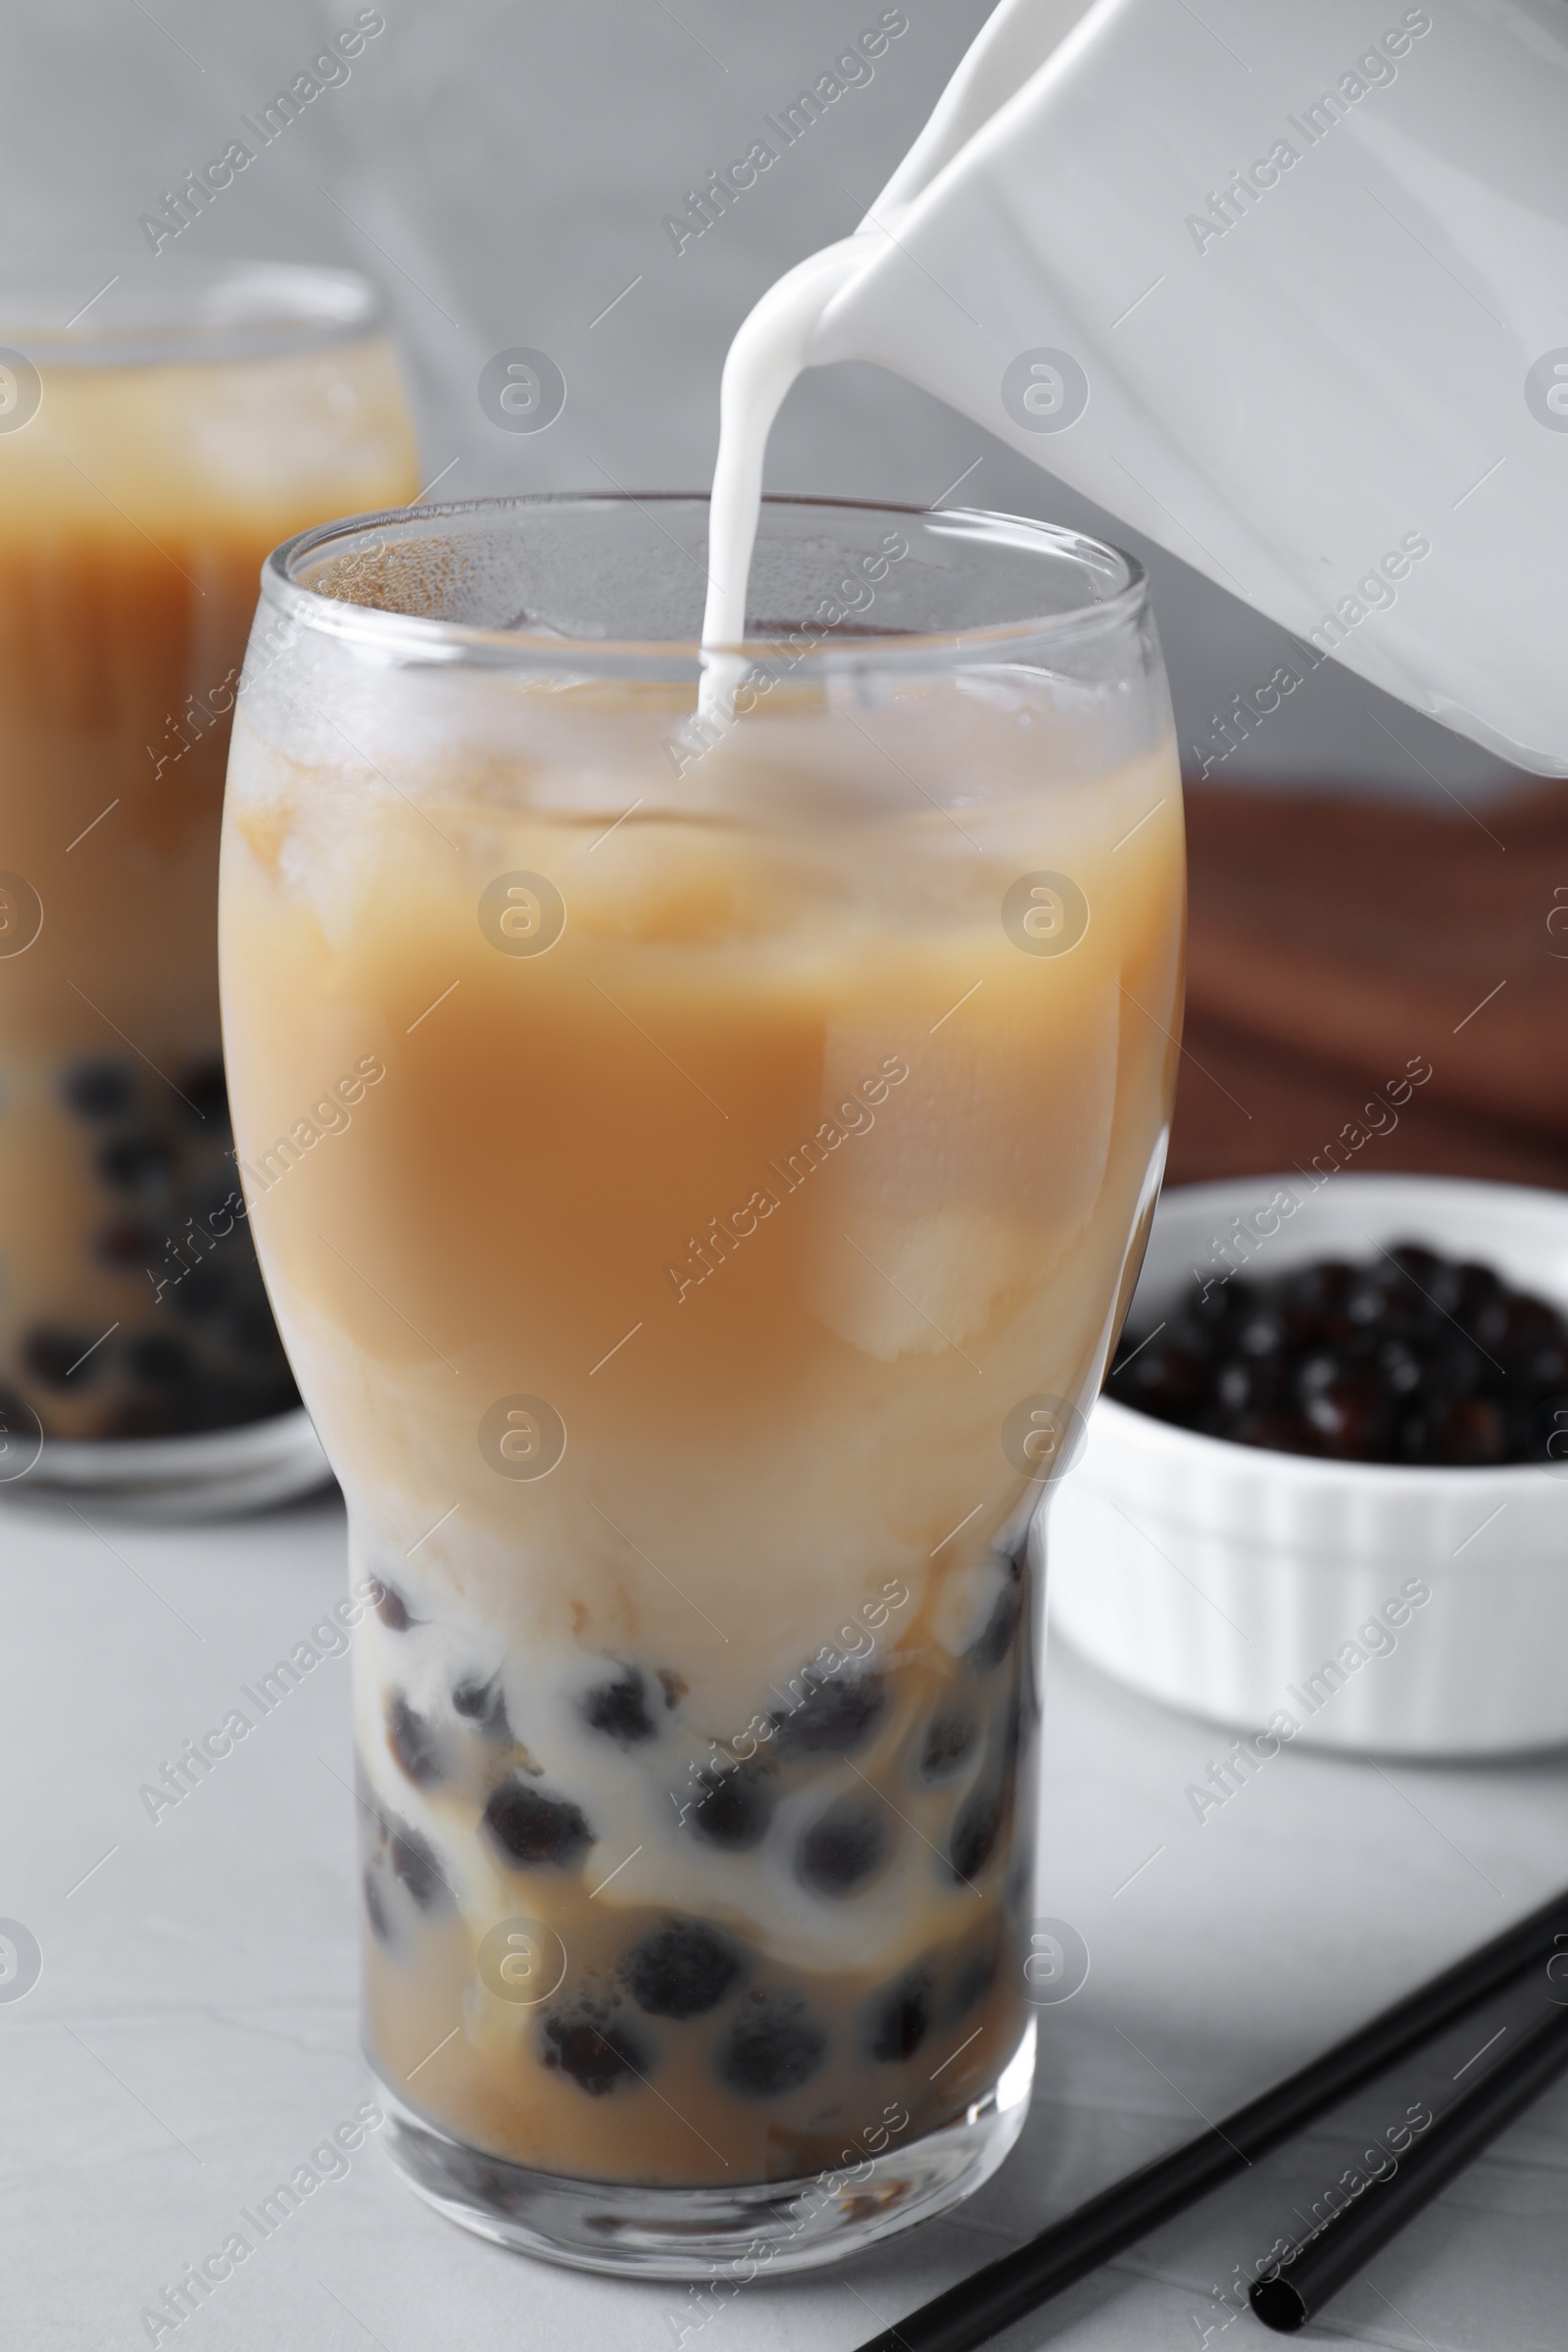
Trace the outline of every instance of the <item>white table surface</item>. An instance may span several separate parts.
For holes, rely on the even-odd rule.
[[[8,1498],[0,1509],[0,1759],[5,1796],[0,1913],[28,1927],[43,1950],[42,1976],[25,1998],[0,2004],[0,2342],[8,2352],[110,2352],[151,2341],[141,2309],[206,2254],[368,2094],[356,2044],[356,1914],[346,1660],[326,1661],[177,1807],[151,1821],[137,1789],[305,1634],[342,1589],[343,1516],[329,1498],[254,1520],[172,1533]],[[404,2190],[372,2137],[342,2180],[324,2182],[166,2343],[229,2352],[625,2349],[629,2352],[839,2352],[1254,2090],[1568,1879],[1568,1760],[1482,1768],[1380,1767],[1286,1749],[1235,1799],[1198,1823],[1183,1790],[1225,1746],[1215,1731],[1135,1700],[1058,1648],[1049,1673],[1040,1909],[1075,1923],[1093,1953],[1090,1982],[1072,2002],[1045,2012],[1035,2105],[1021,2144],[996,2180],[957,2215],[815,2280],[753,2284],[699,2329],[682,2287],[626,2285],[521,2261],[457,2230]],[[1333,2305],[1323,2328],[1342,2342],[1446,2352],[1545,2352],[1568,2341],[1568,2082],[1560,2082]],[[1001,2339],[1007,2352],[1038,2345],[1107,2352],[1270,2341],[1220,2295],[1236,2264],[1262,2253],[1366,2142],[1326,2124]],[[1357,2102],[1355,2129],[1387,2129],[1411,2093],[1403,2079]],[[1448,2079],[1491,2027],[1474,2020],[1434,2062],[1433,2082]]]

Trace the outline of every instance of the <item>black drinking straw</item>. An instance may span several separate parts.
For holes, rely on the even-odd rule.
[[[968,2352],[1027,2315],[1231,2178],[1527,1968],[1547,1960],[1556,1935],[1568,1935],[1568,1888],[1544,1906],[1408,1994],[1302,2068],[1206,2131],[1103,2190],[1054,2225],[867,2341],[858,2352]]]
[[[1280,2275],[1253,2282],[1249,2295],[1255,2316],[1275,2331],[1292,2332],[1305,2325],[1367,2262],[1568,2067],[1568,2007],[1553,2008],[1466,2092],[1442,2111],[1423,2138],[1397,2162],[1397,2169],[1374,2180],[1305,2244]]]

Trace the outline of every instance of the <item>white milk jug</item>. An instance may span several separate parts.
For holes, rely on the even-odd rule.
[[[858,233],[781,281],[743,328],[725,375],[725,444],[715,487],[714,566],[760,475],[760,438],[796,368],[849,358],[879,362],[934,393],[1361,676],[1528,769],[1568,774],[1568,8],[1553,0],[1003,0]],[[738,593],[734,561],[709,614],[712,625]]]

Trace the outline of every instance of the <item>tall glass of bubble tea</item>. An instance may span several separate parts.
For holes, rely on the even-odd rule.
[[[1131,561],[1063,529],[983,514],[768,501],[753,569],[753,620],[720,693],[701,695],[706,500],[509,499],[367,516],[303,535],[270,559],[228,776],[220,899],[224,1030],[250,1216],[289,1356],[349,1502],[368,2045],[406,2177],[434,2205],[496,2241],[589,2268],[742,2279],[828,2261],[967,2196],[1006,2155],[1026,2114],[1044,1949],[1032,1878],[1042,1555],[1030,1530],[1100,1383],[1135,1275],[1163,1159],[1179,1022],[1184,846],[1169,703],[1143,577]],[[344,1114],[296,1140],[334,1092]]]
[[[168,1508],[251,1498],[323,1472],[269,1312],[234,1167],[220,1049],[216,888],[222,780],[232,710],[263,560],[281,535],[354,507],[413,496],[418,485],[413,434],[373,289],[352,273],[275,266],[189,262],[169,254],[93,291],[103,269],[46,280],[0,276],[0,1480],[107,1487]]]

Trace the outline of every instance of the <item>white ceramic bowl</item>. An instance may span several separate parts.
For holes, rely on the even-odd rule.
[[[1048,1549],[1052,1626],[1100,1666],[1145,1692],[1250,1735],[1229,1769],[1243,1775],[1286,1739],[1312,1745],[1432,1756],[1510,1752],[1568,1742],[1568,1462],[1485,1469],[1428,1469],[1334,1462],[1263,1450],[1189,1432],[1102,1397],[1090,1417],[1084,1451],[1052,1498]],[[1298,1175],[1178,1188],[1161,1198],[1129,1325],[1144,1332],[1185,1292],[1193,1270],[1221,1273],[1227,1258],[1262,1279],[1324,1255],[1365,1261],[1401,1239],[1490,1265],[1508,1282],[1568,1306],[1568,1196],[1482,1182],[1340,1173],[1313,1186]]]

